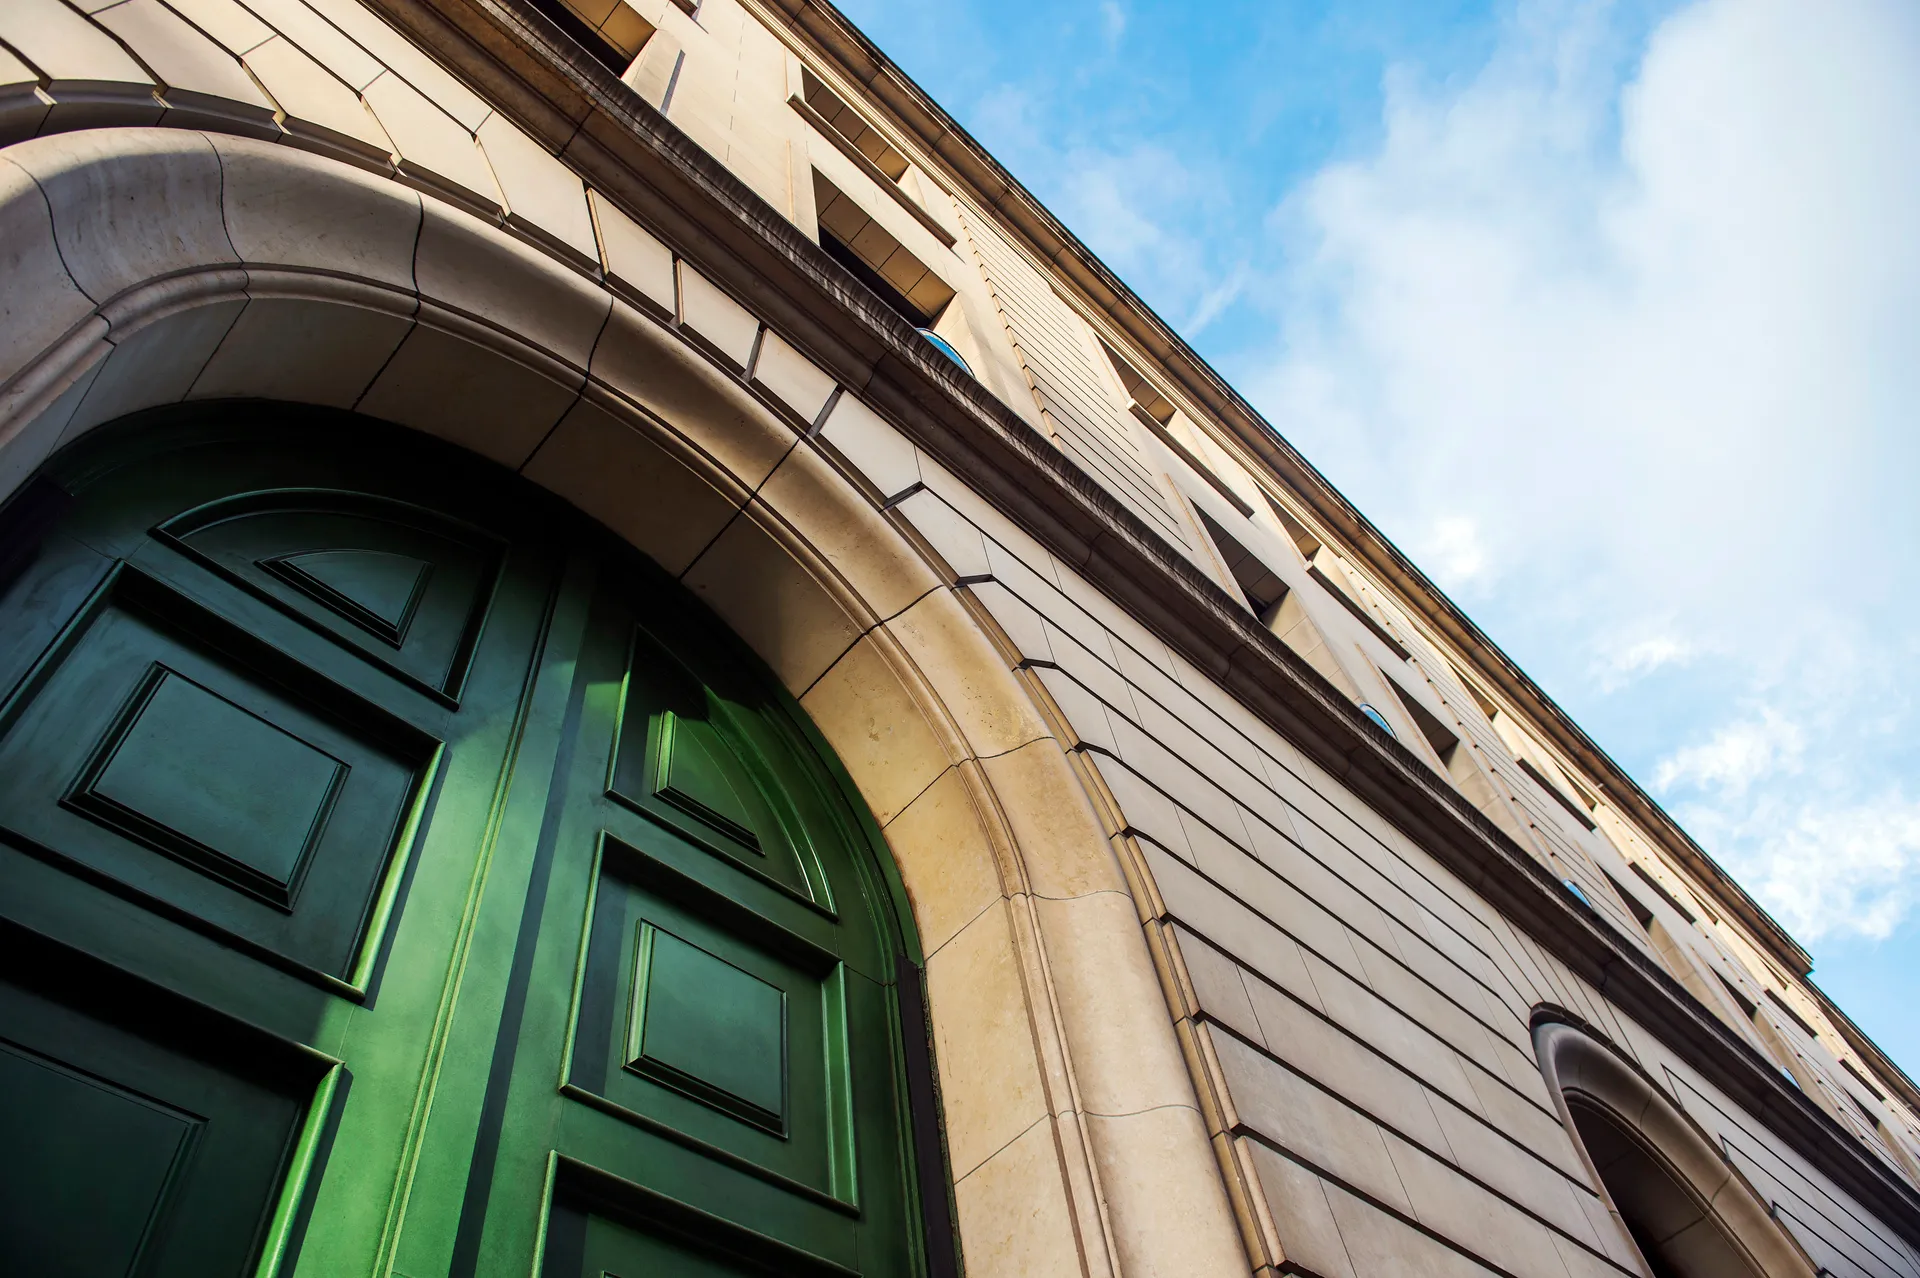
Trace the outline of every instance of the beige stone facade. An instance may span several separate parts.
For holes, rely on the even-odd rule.
[[[923,945],[947,1155],[966,1274],[1761,1275],[1920,1276],[1920,1092],[1806,981],[1808,957],[1293,451],[947,117],[829,8],[806,0],[569,0],[560,24],[524,0],[8,0],[0,16],[0,479],[8,492],[89,429],[158,404],[245,397],[334,406],[452,441],[557,493],[678,576],[765,659],[838,752],[899,862]],[[968,372],[912,331],[917,322],[956,350]]]

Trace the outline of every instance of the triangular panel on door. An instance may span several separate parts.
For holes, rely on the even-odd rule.
[[[259,565],[397,649],[402,646],[434,565],[413,556],[383,550],[343,549],[274,556],[258,561]]]
[[[364,494],[315,489],[258,490],[204,506],[170,520],[159,529],[159,535],[294,616],[429,692],[456,701],[502,567],[501,543],[488,533],[410,504]]]

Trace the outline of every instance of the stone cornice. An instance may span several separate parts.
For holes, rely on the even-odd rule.
[[[367,0],[556,152],[606,195],[620,202],[949,467],[1313,758],[1743,1107],[1760,1117],[1833,1181],[1920,1246],[1920,1195],[1891,1173],[1655,964],[1570,897],[1535,861],[1400,744],[1367,723],[1352,705],[1209,579],[989,393],[935,352],[805,235],[521,0]]]
[[[817,0],[743,0],[789,28],[816,55],[868,91],[870,104],[888,111],[887,123],[939,164],[941,174],[971,202],[998,215],[999,225],[1038,259],[1051,264],[1082,301],[1151,358],[1156,372],[1186,395],[1323,522],[1330,531],[1502,694],[1527,711],[1581,769],[1605,788],[1609,799],[1642,826],[1780,961],[1802,977],[1813,967],[1807,953],[1542,690],[1256,411],[960,126],[834,8]]]

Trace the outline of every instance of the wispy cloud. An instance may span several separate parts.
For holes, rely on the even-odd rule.
[[[1757,717],[1721,727],[1707,741],[1679,749],[1656,765],[1654,784],[1662,793],[1683,788],[1714,791],[1722,795],[1739,798],[1757,781],[1797,771],[1805,746],[1804,735],[1798,726],[1769,708]]]
[[[1477,618],[1606,742],[1609,724],[1638,747],[1631,757],[1704,843],[1808,934],[1886,933],[1915,908],[1920,862],[1912,825],[1920,720],[1904,690],[1920,622],[1920,509],[1894,477],[1920,473],[1920,236],[1920,11],[1897,0],[1699,0],[1676,11],[1636,45],[1606,5],[1524,0],[1479,74],[1430,85],[1412,68],[1388,75],[1379,147],[1325,168],[1274,211],[1270,234],[1285,264],[1248,292],[1272,300],[1281,336],[1246,380],[1273,421],[1448,588],[1467,592]],[[1692,662],[1685,681],[1650,675]]]
[[[1601,692],[1610,694],[1661,669],[1688,664],[1700,651],[1693,641],[1663,630],[1629,639],[1619,640],[1602,646],[1594,664],[1592,678]]]

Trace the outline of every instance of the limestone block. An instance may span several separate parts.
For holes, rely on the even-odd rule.
[[[1268,872],[1235,846],[1215,837],[1195,846],[1196,865],[1203,873],[1290,934],[1304,946],[1358,979],[1365,978],[1347,930],[1338,920],[1285,881]],[[1198,830],[1189,829],[1190,846]]]
[[[170,0],[169,6],[236,57],[243,55],[273,37],[274,32],[235,0]]]
[[[1289,1065],[1382,1122],[1432,1149],[1447,1149],[1444,1131],[1420,1082],[1279,990],[1258,982],[1249,992],[1268,1049]]]
[[[985,542],[979,530],[930,491],[920,491],[899,502],[893,507],[929,545],[942,561],[954,580],[963,581],[986,576],[990,571]],[[850,398],[843,396],[843,404]]]
[[[306,0],[309,6],[459,123],[469,134],[478,128],[490,110],[487,104],[420,48],[356,0]]]
[[[462,125],[389,70],[364,89],[365,99],[396,148],[402,173],[444,195],[494,217],[504,214],[502,191],[472,135]]]
[[[1022,747],[980,761],[1005,811],[1032,892],[1061,899],[1101,891],[1125,892],[1125,880],[1080,783],[1057,743],[1045,737]]]
[[[1283,933],[1163,851],[1149,844],[1142,844],[1157,890],[1165,900],[1170,915],[1237,957],[1252,972],[1277,985],[1311,1007],[1325,1010],[1299,947]]]
[[[97,13],[94,19],[124,41],[163,82],[165,97],[173,113],[211,122],[223,130],[254,132],[261,136],[278,136],[271,123],[277,107],[229,53],[156,0],[125,0]]]
[[[951,1163],[956,1179],[960,1181],[1046,1115],[1046,1103],[1027,1014],[1027,996],[1021,978],[1007,903],[1000,903],[984,912],[927,962],[927,978]]]
[[[834,406],[819,434],[869,481],[883,498],[890,500],[921,481],[915,449],[900,433],[854,395],[845,393]]]
[[[1375,1275],[1419,1275],[1423,1278],[1494,1278],[1495,1272],[1332,1183],[1325,1183],[1325,1193],[1355,1273],[1365,1278]]]
[[[1066,1275],[1082,1273],[1077,1233],[1049,1124],[1039,1119],[991,1159],[955,1185],[955,1201],[966,1272],[972,1278],[1028,1278],[1032,1275]]]
[[[197,133],[167,129],[132,129],[43,136],[10,149],[7,156],[34,176],[47,197],[62,259],[76,284],[96,302],[103,302],[127,288],[173,272],[236,263],[237,257],[227,235],[221,205],[221,166],[209,141]]]
[[[800,556],[805,553],[798,539],[776,526],[761,507],[750,504],[683,575],[682,580],[756,651],[789,690],[798,695],[811,687],[855,642],[871,619],[849,613],[857,602],[843,591],[832,590]]]
[[[874,617],[893,617],[904,609],[908,616],[923,616],[940,583],[879,512],[875,511],[847,480],[812,449],[794,446],[761,486],[754,501],[776,515],[829,564]],[[938,654],[945,665],[922,669],[932,684],[947,695],[949,712],[955,711],[954,696],[945,686],[950,667],[965,659],[954,651]],[[895,633],[912,652],[919,630],[895,626]]]
[[[608,282],[623,291],[633,301],[660,319],[673,319],[677,309],[672,251],[598,192],[589,189],[588,198],[592,218],[598,233],[600,258]]]
[[[246,304],[238,293],[245,277],[236,271],[232,273],[235,295],[170,314],[119,340],[67,428],[70,438],[94,426],[147,407],[176,402],[184,397]]]
[[[1002,896],[1002,889],[996,859],[975,797],[961,768],[945,770],[885,826],[885,834],[910,900],[925,953],[936,954],[956,934]]]
[[[678,320],[682,330],[733,371],[744,372],[750,363],[760,324],[751,313],[683,261],[676,261],[679,290]]]
[[[415,280],[421,296],[489,323],[584,371],[587,367],[611,306],[611,296],[580,275],[555,269],[549,257],[467,214],[430,200],[424,202],[424,218],[415,255]]]
[[[411,294],[414,290],[414,252],[421,230],[422,197],[396,183],[287,148],[248,140],[215,136],[210,140],[221,161],[224,184],[223,211],[233,247],[246,264],[295,266],[380,283]]]
[[[916,558],[911,561],[919,573],[910,579],[927,589],[884,624],[939,697],[976,757],[999,756],[1048,736],[1047,725],[972,616],[948,590],[942,589]],[[804,453],[818,465],[825,466],[809,453]]]
[[[1602,1243],[1575,1195],[1574,1185],[1561,1170],[1542,1161],[1542,1155],[1517,1140],[1518,1133],[1504,1134],[1446,1101],[1436,1101],[1432,1109],[1445,1133],[1445,1144],[1430,1147],[1450,1153],[1452,1162],[1505,1197],[1553,1225],[1560,1232],[1598,1252]],[[1584,1183],[1584,1171],[1576,1172]]]
[[[52,214],[44,195],[27,171],[6,158],[0,158],[0,384],[13,377],[23,366],[90,313],[94,304],[70,278],[55,237]]]
[[[649,411],[749,490],[758,488],[794,447],[794,434],[734,379],[714,367],[712,362],[620,299],[614,299],[608,320],[592,354],[591,373],[596,382]]]
[[[1326,1278],[1357,1278],[1330,1207],[1325,1182],[1307,1168],[1257,1142],[1242,1139],[1241,1144],[1247,1150],[1260,1181],[1259,1188],[1272,1215],[1286,1259]]]
[[[770,395],[790,416],[793,424],[807,431],[817,422],[836,386],[833,378],[820,369],[777,334],[769,330],[760,341],[751,373],[751,382]]]
[[[348,409],[356,404],[412,326],[411,314],[393,314],[397,299],[369,297],[370,306],[356,306],[344,300],[256,296],[249,302],[193,385],[188,398],[254,397]]]
[[[1055,1001],[1073,1051],[1071,1063],[1080,1103],[1088,1113],[1117,1116],[1171,1106],[1198,1112],[1191,1081],[1168,1016],[1165,1000],[1130,897],[1123,892],[1101,892],[1066,900],[1035,898],[1034,909],[1048,958]]]
[[[1207,1278],[1245,1271],[1246,1259],[1200,1114],[1189,1106],[1170,1106],[1124,1116],[1089,1115],[1087,1125],[1110,1214],[1122,1273],[1157,1278]]]
[[[16,86],[37,85],[38,73],[17,58],[4,46],[0,46],[0,84],[12,88]]]
[[[1559,1261],[1550,1230],[1432,1155],[1412,1147],[1390,1132],[1385,1138],[1416,1218],[1426,1227],[1514,1274],[1552,1273]]]
[[[1192,853],[1186,841],[1177,806],[1166,796],[1117,759],[1095,758],[1092,762],[1110,793],[1119,806],[1125,829],[1144,836],[1176,855],[1191,861]]]
[[[665,31],[655,30],[621,79],[654,108],[662,109],[684,59],[683,48],[677,39]]]
[[[557,249],[562,255],[588,267],[598,266],[599,252],[582,180],[569,168],[510,121],[496,112],[488,117],[475,135],[506,198],[510,223]]]
[[[1065,721],[1064,726],[1073,747],[1087,746],[1110,753],[1115,749],[1105,707],[1086,689],[1057,669],[1039,666],[1032,671]]]
[[[384,162],[393,154],[394,145],[360,97],[318,63],[282,37],[275,36],[247,52],[242,60],[247,68],[272,94],[284,112],[283,125],[296,141],[340,147],[368,159]]]
[[[568,412],[524,469],[527,476],[560,496],[644,552],[672,574],[682,572],[730,520],[747,497],[747,491],[714,474],[694,471],[659,441],[585,398]]]
[[[873,637],[863,638],[800,698],[802,705],[833,747],[877,819],[885,826],[954,762],[923,715],[907,705],[902,680]]]
[[[383,64],[301,0],[245,0],[246,6],[292,44],[320,63],[357,93],[365,90],[385,69]]]
[[[1096,652],[1048,621],[1048,646],[1057,665],[1122,715],[1138,721],[1138,713],[1131,686]]]
[[[1238,1040],[1203,1026],[1198,1032],[1210,1039],[1242,1123],[1268,1140],[1392,1207],[1411,1216],[1411,1205],[1387,1145],[1388,1136],[1367,1116],[1308,1083],[1305,1079]]]
[[[994,580],[975,581],[963,588],[983,607],[1014,647],[1013,657],[1019,661],[1052,662],[1052,653],[1044,620],[1031,608]]]
[[[568,377],[565,367],[525,350],[517,357],[505,353],[484,333],[437,308],[425,307],[421,318],[357,406],[357,411],[417,429],[461,445],[510,467],[521,467],[574,402],[580,389],[579,377]]]
[[[79,90],[118,85],[152,86],[151,78],[116,41],[59,0],[10,0],[0,11],[0,38],[45,74],[50,91]]]

